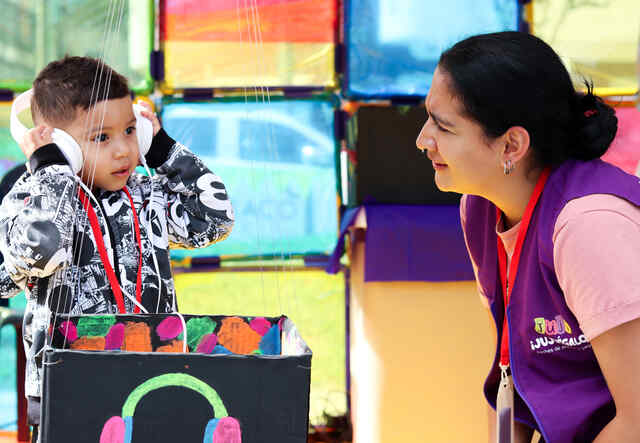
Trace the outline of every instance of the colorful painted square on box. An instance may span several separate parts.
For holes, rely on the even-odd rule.
[[[335,0],[256,0],[247,3],[229,0],[214,2],[205,2],[190,0],[162,0],[161,5],[161,38],[165,61],[165,77],[163,85],[164,89],[278,86],[306,86],[329,87],[335,85],[334,60],[337,13]]]
[[[56,316],[56,322],[52,329],[52,344],[55,348],[90,351],[157,352],[180,352],[205,354],[280,355],[282,326],[287,318],[202,316],[158,314],[151,316],[127,316],[103,315],[71,317]]]

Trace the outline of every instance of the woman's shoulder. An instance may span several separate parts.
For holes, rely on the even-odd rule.
[[[562,208],[556,220],[554,231],[554,238],[557,236],[558,232],[570,225],[577,223],[591,223],[597,219],[599,228],[606,228],[607,223],[616,224],[621,219],[626,219],[636,225],[640,226],[640,207],[629,201],[624,198],[611,194],[592,194],[571,200]]]
[[[623,322],[640,315],[640,300],[634,292],[640,283],[640,277],[635,266],[640,260],[640,208],[627,200],[610,194],[593,194],[572,200],[562,209],[555,226],[553,241],[553,260],[559,284],[563,291],[568,305],[578,320],[587,337],[591,339]]]

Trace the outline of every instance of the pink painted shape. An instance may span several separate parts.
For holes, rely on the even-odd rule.
[[[160,339],[164,341],[173,339],[177,337],[183,330],[182,322],[179,317],[175,316],[171,316],[166,318],[161,322],[157,325],[156,332]]]
[[[264,336],[268,331],[271,327],[271,326],[270,322],[263,317],[255,317],[250,323],[250,327],[255,331],[262,336]]]
[[[125,434],[126,428],[124,420],[118,416],[113,416],[106,422],[100,435],[99,443],[124,443]]]
[[[278,325],[280,329],[281,330],[285,329],[284,328],[285,317],[281,317],[278,323]]]
[[[635,175],[640,161],[640,111],[634,107],[621,107],[616,109],[616,115],[618,119],[618,130],[616,136],[607,152],[601,157],[603,161],[608,162],[617,166],[626,172]]]
[[[58,328],[59,332],[63,334],[66,338],[69,343],[73,343],[78,338],[77,329],[74,323],[70,321],[65,321],[60,324]]]
[[[210,354],[212,353],[217,343],[218,339],[216,333],[205,334],[201,339],[197,347],[196,351],[197,353]]]
[[[111,327],[109,331],[105,337],[105,350],[114,350],[121,349],[124,339],[125,325],[122,323],[116,323]]]
[[[235,418],[229,417],[225,417],[220,419],[214,432],[213,435],[212,443],[241,443],[241,431],[239,422]]]

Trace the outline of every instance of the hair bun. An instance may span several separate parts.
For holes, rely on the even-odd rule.
[[[589,160],[601,157],[607,150],[611,144],[617,132],[618,122],[614,109],[608,105],[599,97],[593,94],[593,85],[586,82],[587,94],[576,92],[576,104],[574,108],[574,136],[568,154],[573,158],[581,160]]]

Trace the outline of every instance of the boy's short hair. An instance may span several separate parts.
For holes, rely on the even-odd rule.
[[[67,56],[61,59],[50,63],[39,73],[33,84],[33,96],[31,105],[34,118],[40,118],[50,124],[63,124],[74,120],[77,108],[85,110],[101,101],[121,98],[130,94],[127,79],[107,65],[103,60],[89,57]]]

